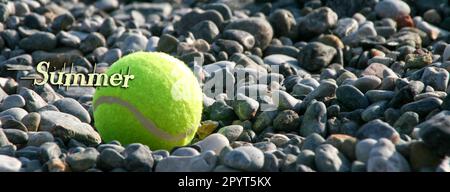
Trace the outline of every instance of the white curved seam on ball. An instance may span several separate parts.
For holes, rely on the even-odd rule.
[[[93,106],[95,111],[100,105],[105,104],[115,104],[119,105],[128,109],[141,124],[155,136],[162,138],[166,140],[175,141],[181,140],[185,138],[192,133],[193,129],[194,128],[189,128],[186,134],[182,134],[172,135],[156,127],[153,122],[152,122],[143,115],[138,109],[128,102],[119,98],[111,96],[100,96],[95,102]]]

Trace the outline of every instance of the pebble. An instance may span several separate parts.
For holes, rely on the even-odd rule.
[[[215,152],[216,154],[220,154],[221,150],[225,147],[230,145],[229,144],[228,138],[221,134],[215,133],[208,136],[202,140],[194,144],[195,145],[199,147],[200,147],[201,151],[202,152],[210,150]]]
[[[315,72],[320,70],[324,67],[328,66],[335,55],[336,53],[336,49],[330,46],[325,45],[325,44],[317,42],[313,42],[311,43],[310,43],[301,50],[298,57],[298,63],[299,61],[301,67],[311,72]]]
[[[10,95],[6,97],[5,97],[0,105],[0,109],[3,111],[8,109],[15,108],[15,107],[20,108],[25,106],[25,101],[23,97],[17,94],[12,94],[14,95]]]
[[[370,156],[370,152],[377,142],[377,140],[369,138],[365,139],[358,141],[355,147],[355,155],[357,160],[362,162],[367,163],[368,160]]]
[[[207,21],[207,20],[211,21],[217,26],[221,26],[224,21],[222,15],[218,12],[214,10],[206,10],[206,11],[199,9],[195,9],[185,15],[175,24],[175,28],[178,33],[181,34],[185,34],[190,29],[197,24],[203,21]]]
[[[280,112],[279,112],[275,118],[273,120],[273,126],[275,130],[277,130],[287,132],[294,131],[298,129],[300,125],[300,118],[298,114],[294,111],[290,110],[285,110]]]
[[[352,85],[359,89],[362,93],[365,93],[370,90],[374,90],[378,88],[381,84],[381,79],[375,76],[365,76],[358,78]]]
[[[51,103],[59,109],[59,111],[69,114],[70,114],[76,117],[82,121],[82,122],[89,123],[91,122],[91,119],[89,114],[87,110],[78,102],[74,99],[70,98],[65,98],[58,100],[53,103]]]
[[[25,100],[26,102],[24,103],[26,103],[24,108],[28,111],[31,112],[35,112],[42,107],[46,106],[47,104],[42,98],[42,97],[37,94],[37,93],[30,89],[26,88],[22,87],[24,88],[20,88],[19,93]]]
[[[19,145],[26,144],[29,138],[26,132],[23,131],[18,129],[3,129],[4,134],[5,134],[8,139],[8,141],[14,144]]]
[[[46,18],[43,16],[36,13],[31,13],[27,15],[23,18],[23,24],[29,28],[34,29],[41,29],[45,27],[46,23]]]
[[[64,31],[60,31],[56,36],[57,40],[58,43],[65,46],[70,47],[76,48],[80,45],[81,41],[80,38],[75,35],[72,34]]]
[[[379,63],[372,63],[360,74],[364,76],[372,75],[376,76],[382,79],[383,79],[386,77],[392,76],[397,77],[397,75],[394,71],[393,73],[392,69],[391,69],[384,65]]]
[[[54,137],[53,136],[50,132],[44,131],[40,131],[38,132],[29,132],[29,137],[28,141],[27,146],[34,146],[38,147],[45,143],[49,142],[53,142],[54,141]]]
[[[327,7],[322,7],[317,9],[316,9],[311,12],[300,20],[298,23],[299,29],[298,33],[299,31],[300,36],[304,36],[309,37],[321,34],[327,31],[327,30],[336,26],[338,19],[338,17],[336,13],[331,9]]]
[[[68,13],[64,13],[66,14],[62,14],[56,17],[53,22],[51,28],[54,30],[58,31],[62,30],[66,30],[70,29],[73,25],[75,21],[75,19],[72,14]]]
[[[155,172],[209,172],[213,171],[217,164],[218,158],[213,151],[206,151],[199,155],[193,156],[170,156],[162,160],[156,165]]]
[[[357,139],[351,136],[342,134],[333,134],[328,137],[326,141],[327,144],[331,144],[332,145],[345,155],[346,158],[350,160],[354,160],[356,159],[355,150],[357,142]]]
[[[226,154],[223,160],[224,164],[232,168],[233,168],[246,171],[258,171],[262,169],[264,165],[264,153],[258,149],[254,147],[250,146],[243,146],[234,149]]]
[[[0,112],[0,117],[4,117],[8,116],[12,117],[13,120],[20,120],[25,116],[27,115],[27,111],[21,108],[14,107],[16,108],[11,108],[4,111]],[[4,120],[6,120],[5,118]]]
[[[342,103],[342,105],[351,110],[362,108],[366,108],[369,104],[368,100],[360,90],[359,90],[355,87],[351,85],[345,85],[338,87],[336,91],[336,97],[338,101]]]
[[[399,142],[399,135],[393,127],[392,127],[387,123],[379,119],[377,119],[369,122],[363,125],[357,132],[356,136],[358,139],[362,139],[371,138],[377,140],[381,138],[386,138],[390,140],[391,140],[391,142],[395,143]]]
[[[158,42],[156,50],[157,51],[168,53],[170,53],[175,52],[179,42],[179,40],[174,37],[173,36],[168,34],[165,34],[161,36]]]
[[[9,156],[3,155],[0,154],[0,172],[19,172],[22,165],[22,163],[17,159]]]
[[[60,157],[62,153],[60,148],[56,143],[52,142],[46,142],[40,146],[41,150],[40,152],[41,162],[48,162],[49,160],[56,159],[60,158]]]
[[[412,142],[410,146],[409,159],[410,165],[411,163],[411,169],[414,171],[426,171],[427,169],[431,169],[431,170],[438,166],[441,161],[441,157],[440,157],[435,153],[434,153],[432,149],[422,142]]]
[[[57,40],[55,35],[51,33],[45,32],[37,32],[27,37],[22,39],[19,43],[19,47],[27,51],[31,51],[40,50],[48,51],[53,49],[55,48],[57,44]]]
[[[370,90],[366,92],[365,95],[368,99],[370,103],[374,103],[380,101],[386,100],[389,101],[394,97],[395,93],[396,92],[384,90]]]
[[[337,21],[336,28],[332,31],[341,38],[343,38],[357,31],[358,29],[358,23],[355,19],[351,18],[342,18]]]
[[[101,141],[100,135],[88,124],[82,122],[76,117],[69,114],[56,111],[42,111],[38,113],[41,115],[41,120],[39,128],[40,131],[48,131],[54,133],[54,136],[58,137],[66,141],[70,139],[75,139],[87,145],[98,145]]]
[[[100,156],[99,154],[98,159],[97,165],[98,167],[106,170],[111,170],[117,168],[122,168],[124,164],[125,158],[121,153],[115,150],[110,148],[106,148],[100,152]]]
[[[233,104],[233,109],[240,120],[248,120],[253,118],[254,116],[255,118],[256,113],[259,108],[259,103],[255,100],[242,94],[238,94]]]
[[[268,19],[274,29],[274,32],[275,36],[285,36],[289,34],[294,26],[297,24],[293,15],[289,10],[283,9],[278,9],[270,15]]]
[[[416,113],[411,111],[407,111],[402,114],[394,124],[393,127],[401,134],[405,134],[410,135],[415,127],[415,126],[419,124],[419,114]]]
[[[198,39],[202,39],[208,42],[212,42],[220,32],[218,27],[217,27],[215,23],[209,20],[205,20],[203,21],[202,21],[193,26],[190,30],[194,36],[194,37]]]
[[[316,133],[311,133],[313,134],[308,135],[305,139],[302,145],[301,150],[309,150],[313,151],[319,146],[324,143],[325,143],[326,140],[320,135]]]
[[[77,172],[81,171],[85,171],[95,166],[96,163],[99,155],[99,152],[94,148],[86,148],[86,149],[80,152],[75,153],[71,154],[68,155],[65,160],[71,168],[71,170]]]
[[[240,19],[233,21],[229,24],[226,26],[225,30],[229,30],[232,29],[245,31],[253,35],[255,39],[255,46],[260,48],[262,49],[266,48],[269,44],[273,36],[273,30],[269,22],[263,19],[257,18],[247,18],[245,19]]]
[[[90,33],[86,38],[82,40],[79,48],[82,52],[86,53],[91,52],[97,48],[98,47],[103,47],[106,45],[106,41],[102,34],[95,32],[94,33]]]
[[[154,160],[150,150],[148,147],[141,144],[131,144],[126,147],[126,148],[123,153],[125,158],[124,160],[124,164],[125,168],[129,171],[138,172],[150,172],[152,169],[154,165]]]
[[[41,117],[40,117],[39,113],[33,112],[31,112],[24,116],[21,121],[28,131],[37,131],[39,126]]]
[[[243,132],[244,128],[240,125],[231,125],[220,128],[217,132],[223,135],[231,142],[236,141]]]
[[[138,34],[132,34],[128,36],[127,36],[123,41],[120,48],[121,52],[125,55],[130,53],[142,51],[146,48],[148,40],[145,36]]]
[[[173,151],[171,155],[174,156],[195,156],[200,154],[197,150],[191,147],[180,147]]]
[[[428,85],[434,88],[434,90],[439,91],[446,91],[447,89],[448,84],[449,80],[449,72],[446,70],[441,68],[433,67],[426,67],[423,72],[421,80],[425,85]]]
[[[346,172],[350,171],[351,164],[350,163],[346,157],[341,153],[336,148],[329,144],[322,144],[315,149],[315,164],[317,168],[318,171],[325,172]]]
[[[111,11],[117,9],[119,6],[119,1],[117,0],[99,0],[94,3],[96,4],[94,4],[97,9],[104,11]]]
[[[361,113],[361,117],[364,121],[368,122],[372,120],[377,119],[381,117],[383,117],[384,113],[388,106],[388,101],[380,101],[372,104],[368,107]]]
[[[419,130],[419,135],[426,145],[433,149],[437,154],[442,155],[446,155],[450,154],[450,149],[448,143],[450,137],[447,124],[449,123],[450,119],[450,112],[445,110],[435,115],[426,121],[416,126]]]
[[[376,11],[377,15],[383,18],[389,18],[396,19],[402,16],[405,16],[410,14],[411,10],[408,4],[402,1],[394,0],[385,0],[376,4],[375,9],[375,13]]]
[[[441,106],[442,102],[442,100],[434,97],[431,97],[427,98],[416,101],[403,105],[401,108],[402,113],[409,111],[416,112],[420,117],[425,116],[435,109],[439,108]]]
[[[323,136],[327,133],[326,132],[327,112],[326,105],[323,103],[319,101],[315,101],[311,102],[306,111],[303,117],[303,121],[302,122],[299,133],[303,136],[307,136],[313,133],[317,133]]]
[[[390,140],[382,138],[374,145],[370,151],[369,158],[367,162],[367,171],[370,172],[410,172],[410,167],[407,161],[400,153],[396,151],[395,146]]]

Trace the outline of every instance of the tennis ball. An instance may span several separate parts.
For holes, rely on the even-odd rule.
[[[188,145],[193,138],[201,121],[202,105],[202,92],[197,80],[191,70],[181,61],[165,53],[153,52],[138,52],[127,55],[115,62],[105,73],[109,76],[119,73],[123,74],[128,73],[135,77],[128,82],[128,87],[112,86],[98,87],[94,95],[93,102],[95,126],[105,141],[117,140],[124,144],[141,143],[148,145],[152,150],[161,149],[169,150],[176,146]]]

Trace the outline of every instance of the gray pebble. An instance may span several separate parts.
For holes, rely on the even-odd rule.
[[[214,22],[207,20],[203,21],[202,21],[193,26],[190,30],[193,34],[196,39],[202,39],[210,43],[214,40],[219,33],[220,32],[219,29]]]
[[[65,142],[71,139],[75,139],[87,145],[98,145],[101,141],[100,135],[93,129],[91,125],[82,122],[76,117],[69,114],[55,111],[42,111],[38,113],[41,115],[41,122],[39,128],[40,131],[48,131],[54,133],[54,136],[63,139]]]
[[[27,15],[26,15],[23,20],[23,24],[29,28],[33,29],[37,29],[39,30],[45,27],[46,23],[46,18],[42,15],[35,13],[31,13]]]
[[[225,30],[233,29],[242,30],[247,32],[251,34],[255,37],[255,46],[260,48],[262,49],[266,48],[269,44],[273,36],[273,30],[269,22],[264,19],[258,18],[247,18],[245,19],[240,19],[232,21],[231,23],[226,26]]]
[[[213,151],[217,154],[221,154],[220,153],[224,147],[229,146],[229,142],[227,138],[224,135],[216,133],[213,133],[202,140],[194,144],[195,145],[199,147],[200,147],[202,153],[203,152],[210,150]]]
[[[313,42],[311,43],[310,43],[301,50],[299,54],[298,59],[299,62],[301,67],[311,72],[316,72],[329,65],[333,58],[337,52],[335,48],[332,47],[319,42]]]
[[[217,132],[223,135],[231,142],[236,141],[243,132],[243,127],[240,125],[231,125],[220,128]]]
[[[369,101],[369,102],[373,103],[384,100],[390,101],[394,96],[396,92],[384,90],[370,90],[366,92],[365,95]]]
[[[323,144],[321,145],[315,149],[315,163],[318,171],[325,172],[346,172],[350,171],[351,165],[350,163],[345,156],[336,149],[336,148],[329,144]]]
[[[356,136],[358,139],[362,139],[371,138],[377,140],[381,138],[386,138],[390,140],[395,143],[396,143],[400,140],[399,135],[394,128],[393,128],[387,123],[379,119],[377,119],[369,122],[365,124],[357,131]]]
[[[369,158],[367,162],[367,172],[410,172],[410,167],[407,161],[401,154],[396,151],[395,146],[390,140],[382,138],[382,139],[378,140],[377,144],[374,145],[370,151]]]
[[[233,107],[234,111],[241,121],[242,120],[247,120],[251,119],[255,116],[257,111],[259,108],[259,103],[255,100],[242,94],[238,94],[235,101],[234,100]]]
[[[41,117],[40,117],[39,113],[33,112],[31,112],[24,116],[21,121],[22,121],[23,125],[27,128],[28,131],[37,131],[39,126]]]
[[[5,97],[0,105],[0,109],[3,111],[8,109],[16,107],[20,108],[25,106],[25,101],[23,97],[17,94],[12,94],[14,95],[10,95],[6,97]]]
[[[40,108],[46,106],[47,104],[42,98],[42,97],[32,90],[27,88],[22,88],[24,87],[20,88],[19,93],[25,100],[26,102],[25,109],[29,112],[35,112]]]
[[[74,99],[70,98],[65,98],[57,100],[53,103],[51,103],[59,109],[59,111],[70,114],[76,117],[82,121],[82,122],[89,123],[91,122],[91,118],[88,112],[79,102]]]
[[[383,101],[376,102],[371,105],[365,109],[361,115],[362,120],[366,121],[366,122],[383,117],[385,111],[388,107],[388,101],[385,100]]]
[[[94,148],[87,148],[83,151],[71,154],[69,154],[66,158],[66,162],[68,163],[72,170],[77,172],[80,171],[85,171],[95,166],[96,163],[99,155],[99,152]]]
[[[58,31],[63,30],[67,30],[71,28],[75,21],[75,19],[72,14],[68,13],[64,13],[56,17],[53,22],[51,27],[53,28],[51,29]]]
[[[312,37],[323,33],[329,29],[335,27],[337,23],[338,19],[338,17],[336,13],[331,9],[327,7],[323,7],[316,9],[311,12],[300,20],[298,23],[298,31],[299,35],[307,37]]]
[[[362,108],[366,108],[369,104],[369,103],[367,99],[362,92],[355,87],[350,85],[344,85],[337,88],[336,93],[337,100],[342,103],[345,107],[351,110]]]
[[[401,112],[403,113],[409,111],[415,112],[420,115],[419,116],[423,117],[425,116],[432,111],[440,107],[443,102],[443,101],[437,98],[433,97],[428,97],[430,98],[427,98],[416,101],[406,104],[401,107]]]
[[[54,137],[53,136],[50,132],[45,131],[42,131],[38,132],[29,132],[29,137],[28,141],[27,146],[34,146],[38,147],[47,142],[52,142],[54,141]]]
[[[13,157],[11,157],[4,155],[0,155],[0,172],[19,172],[22,165],[22,163],[17,159]]]
[[[307,149],[307,150],[300,151],[302,152],[297,156],[297,165],[303,165],[307,166],[311,168],[315,168],[315,155],[314,151],[310,150]]]
[[[52,142],[46,142],[40,146],[41,150],[40,152],[41,162],[44,163],[52,159],[56,159],[61,157],[62,152],[60,148],[56,143]]]
[[[378,142],[374,139],[369,138],[359,141],[356,145],[355,153],[356,155],[356,159],[359,161],[366,163],[369,158],[369,154],[372,147]]]
[[[422,140],[439,155],[446,155],[450,154],[449,141],[450,135],[448,130],[450,127],[448,126],[450,119],[450,112],[445,110],[435,115],[426,121],[416,126],[419,130],[419,135]]]
[[[320,135],[316,133],[315,133],[308,135],[305,139],[302,145],[301,151],[302,150],[309,150],[313,151],[319,146],[323,143],[325,143],[325,139]]]
[[[255,40],[254,36],[246,31],[240,30],[230,29],[224,31],[221,37],[224,39],[233,40],[238,42],[247,50],[249,50],[253,48],[255,44],[256,40]]]
[[[106,41],[103,35],[99,33],[95,32],[91,33],[86,37],[86,38],[82,40],[79,48],[82,52],[86,53],[90,52],[94,50],[98,47],[103,47],[106,45]]]
[[[26,132],[16,129],[3,129],[3,131],[6,136],[11,143],[18,145],[26,144],[29,138]]]
[[[126,55],[130,53],[141,51],[145,50],[148,40],[145,36],[138,34],[131,34],[125,38],[120,48],[123,54]]]
[[[273,119],[273,126],[275,130],[287,132],[294,131],[298,130],[301,122],[300,123],[300,118],[298,114],[294,111],[290,110],[285,110],[280,112],[279,112],[277,116]]]
[[[236,148],[235,149],[225,155],[224,160],[224,164],[232,168],[233,168],[246,171],[258,171],[262,169],[264,165],[264,153],[258,149],[254,147],[250,146],[244,146]]]
[[[402,1],[392,0],[386,0],[380,2],[376,4],[375,9],[375,13],[376,11],[377,15],[383,18],[389,18],[396,19],[402,16],[404,16],[409,15],[411,11],[409,5],[406,3]]]
[[[305,136],[305,137],[313,133],[317,133],[321,135],[325,135],[326,134],[325,125],[327,121],[327,113],[325,104],[319,101],[314,101],[312,102],[311,102],[305,113],[303,117],[303,120],[300,129],[300,135]]]
[[[56,47],[57,41],[56,36],[51,33],[47,32],[36,32],[30,36],[22,39],[19,43],[19,47],[28,51],[42,50],[47,51],[54,49]]]
[[[110,170],[123,167],[125,159],[124,156],[117,151],[113,149],[109,148],[105,148],[107,149],[102,150],[98,158],[97,165],[99,168],[107,170]]]
[[[149,148],[148,147],[141,144],[131,144],[126,147],[126,148],[124,152],[125,161],[124,162],[125,168],[129,171],[149,172],[152,171],[152,170],[154,163],[153,157]]]
[[[182,148],[177,148],[177,149],[173,151],[171,155],[174,156],[195,156],[200,154],[197,150],[191,147],[180,147]]]
[[[16,120],[20,121],[21,119],[27,115],[27,111],[21,108],[11,108],[4,111],[0,112],[0,117],[10,116],[11,117]]]

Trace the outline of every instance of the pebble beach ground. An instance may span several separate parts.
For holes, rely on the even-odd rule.
[[[449,87],[450,55],[450,8],[448,0],[239,0],[172,0],[168,1],[68,0],[0,0],[0,172],[34,172],[103,171],[110,172],[157,171],[232,172],[236,171],[283,172],[435,172],[450,171],[450,105]],[[92,108],[93,87],[32,86],[32,81],[21,79],[25,77],[35,77],[36,63],[47,60],[60,69],[67,63],[74,63],[74,72],[87,74],[94,72],[103,72],[119,58],[136,51],[158,51],[168,53],[185,62],[200,78],[203,88],[210,83],[223,81],[225,77],[231,82],[235,95],[205,90],[203,102],[204,106],[201,125],[191,145],[179,147],[171,151],[151,149],[140,143],[125,145],[115,141],[105,143],[95,129]],[[19,67],[24,70],[10,71],[10,67]],[[244,78],[236,78],[245,73]]]

